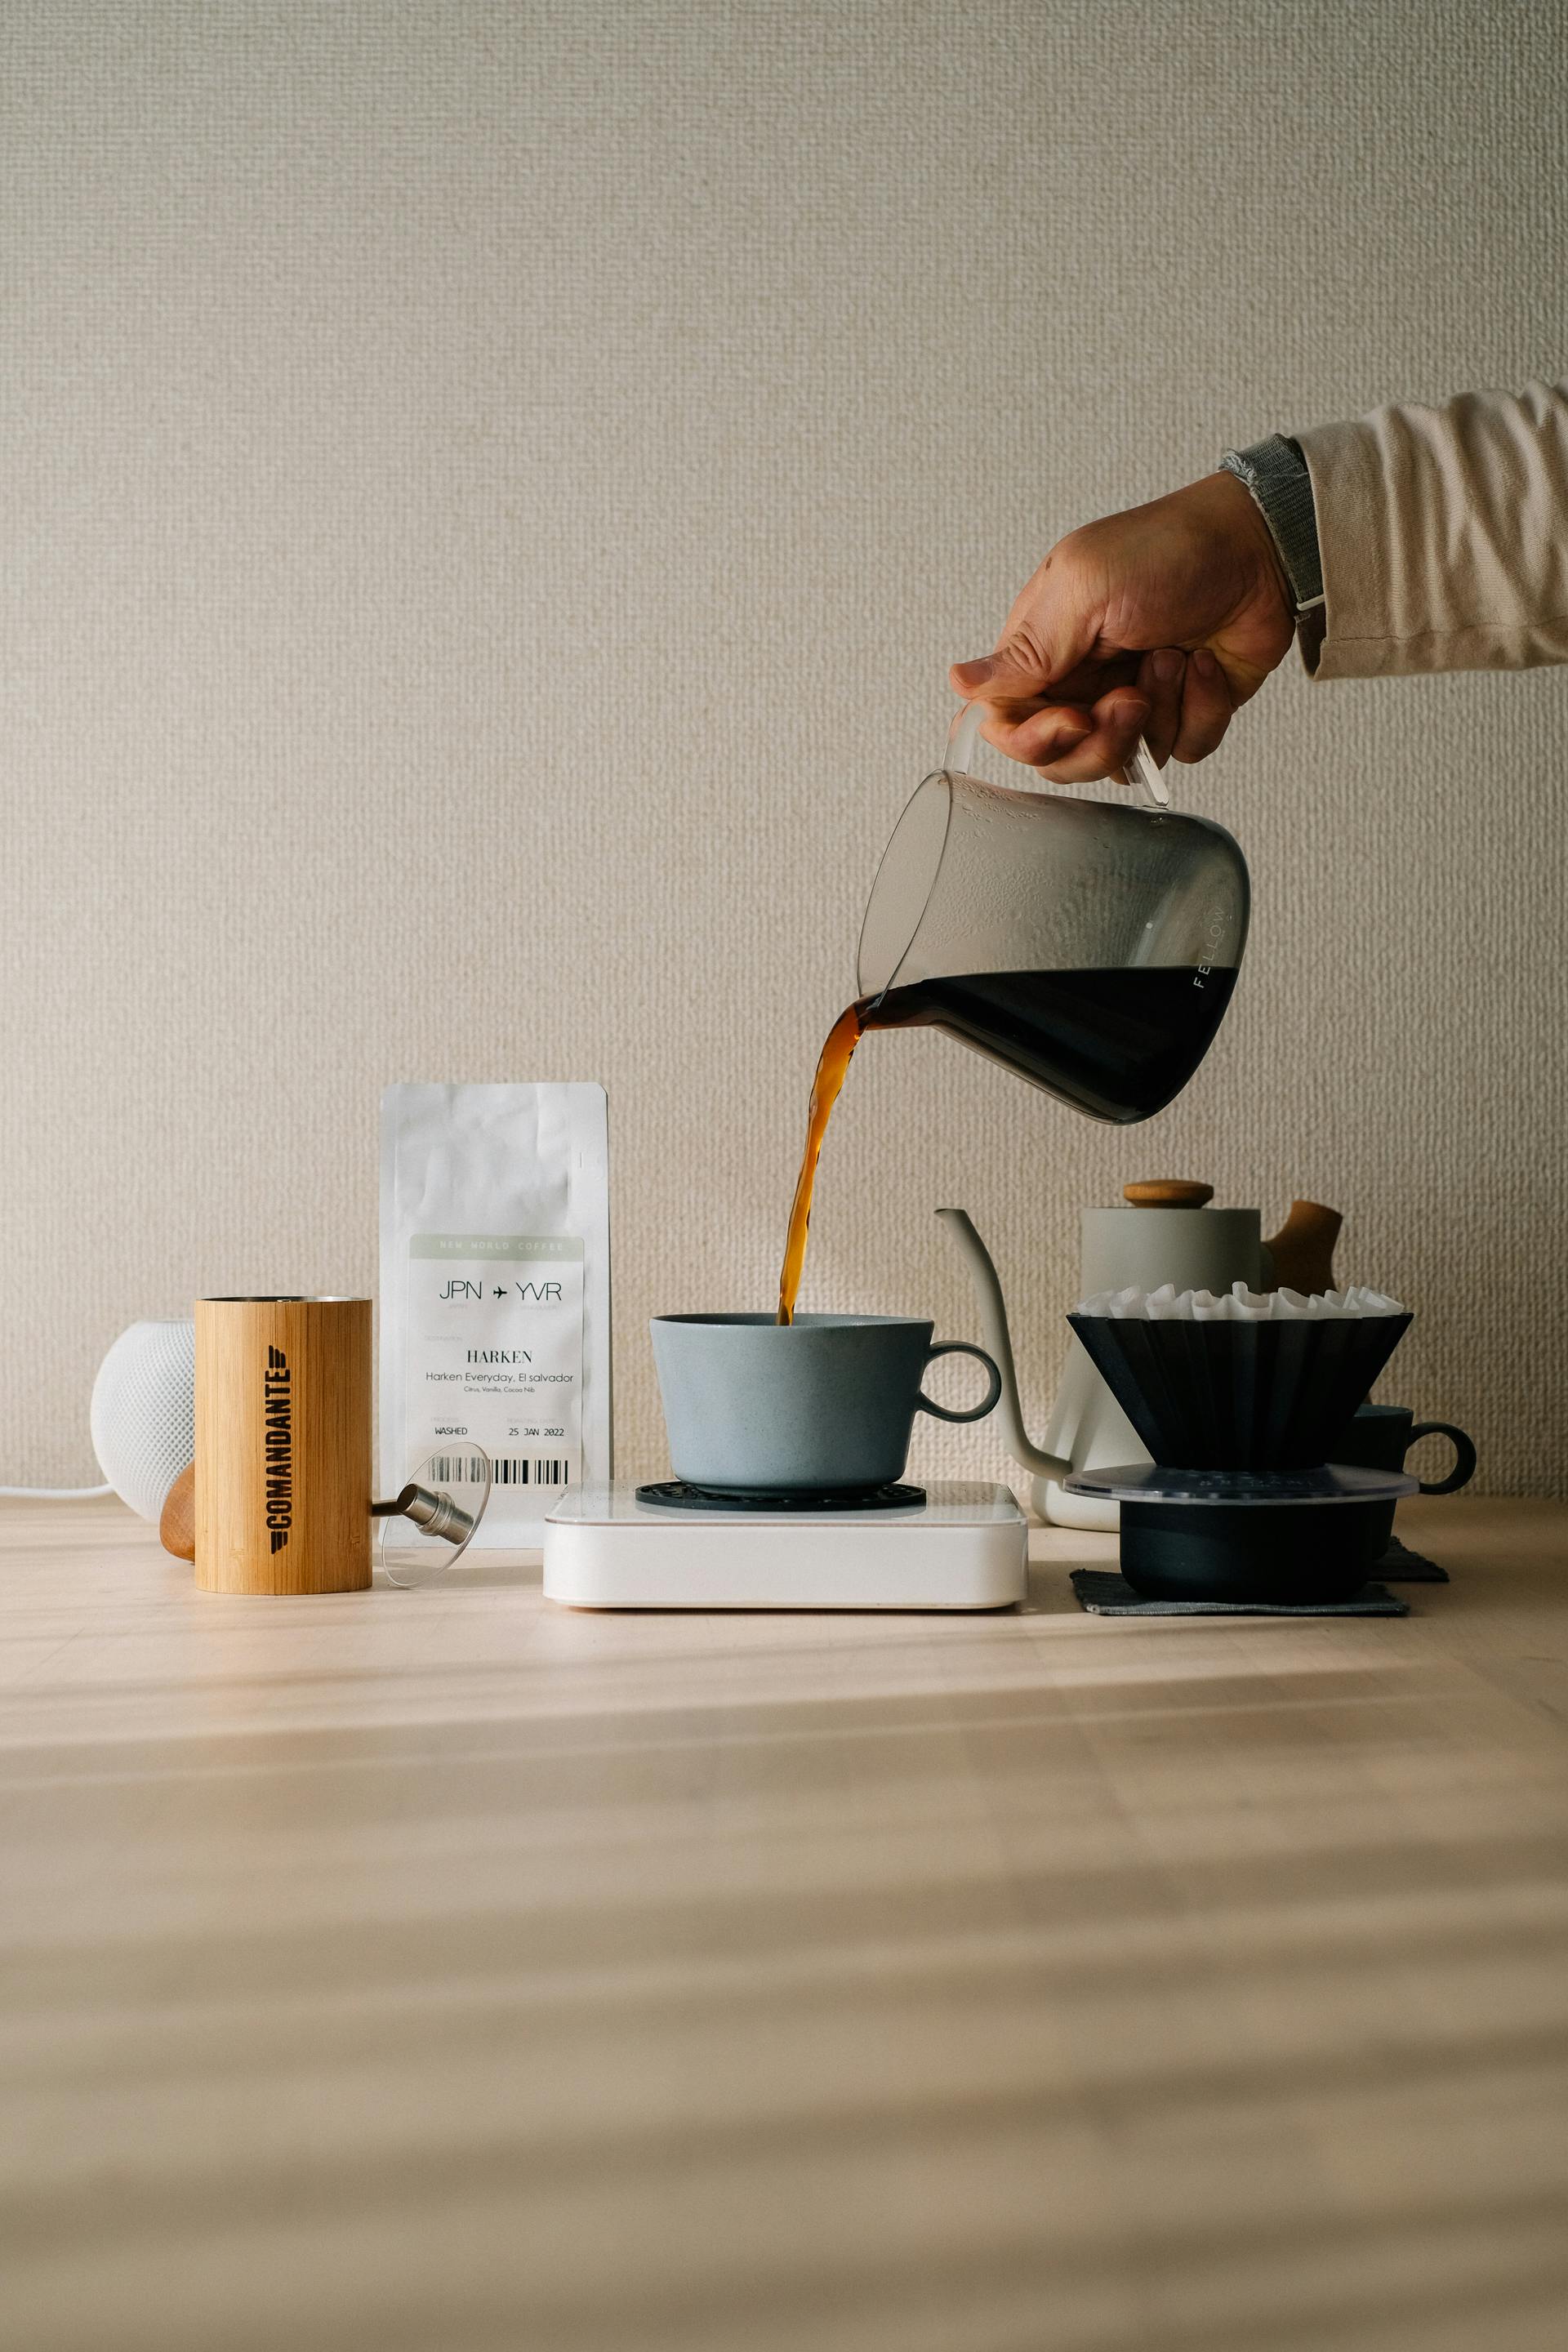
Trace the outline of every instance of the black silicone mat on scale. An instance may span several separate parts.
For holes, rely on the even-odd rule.
[[[1090,1613],[1127,1617],[1155,1618],[1230,1615],[1268,1616],[1293,1618],[1327,1617],[1404,1616],[1410,1613],[1409,1603],[1375,1582],[1369,1582],[1347,1601],[1306,1605],[1146,1598],[1138,1594],[1118,1571],[1081,1569],[1070,1572],[1070,1582],[1081,1607]]]
[[[898,1483],[858,1493],[808,1492],[731,1494],[704,1489],[676,1479],[640,1485],[636,1490],[636,1500],[644,1507],[725,1514],[733,1517],[800,1515],[812,1517],[883,1511],[906,1511],[925,1507],[925,1489]]]
[[[1395,1581],[1414,1581],[1445,1583],[1450,1580],[1447,1570],[1427,1558],[1408,1549],[1398,1538],[1394,1536],[1384,1556],[1373,1564],[1373,1573],[1379,1580]]]

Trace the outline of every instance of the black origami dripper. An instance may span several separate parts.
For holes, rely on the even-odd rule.
[[[1313,1467],[1326,1461],[1332,1443],[1362,1403],[1414,1318],[1399,1314],[1257,1321],[1122,1318],[1074,1313],[1067,1318],[1154,1462],[1163,1466],[1213,1470],[1290,1471]]]

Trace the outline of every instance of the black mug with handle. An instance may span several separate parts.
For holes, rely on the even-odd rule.
[[[1455,1462],[1447,1475],[1439,1480],[1420,1482],[1422,1495],[1449,1494],[1465,1486],[1474,1475],[1477,1465],[1476,1448],[1468,1434],[1454,1425],[1434,1421],[1416,1423],[1410,1407],[1368,1404],[1360,1408],[1331,1449],[1331,1458],[1338,1462],[1393,1471],[1402,1470],[1410,1446],[1430,1434],[1447,1437],[1455,1448]]]
[[[1416,1423],[1412,1409],[1401,1406],[1365,1404],[1357,1411],[1330,1451],[1334,1462],[1396,1471],[1403,1469],[1408,1449],[1422,1438],[1432,1435],[1447,1436],[1455,1449],[1455,1463],[1447,1476],[1439,1480],[1420,1482],[1423,1496],[1455,1493],[1473,1477],[1477,1465],[1476,1449],[1468,1434],[1453,1425],[1435,1421]],[[1394,1505],[1389,1504],[1383,1549],[1393,1540]]]

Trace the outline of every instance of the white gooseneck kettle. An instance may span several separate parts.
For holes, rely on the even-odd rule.
[[[1122,1206],[1083,1211],[1079,1297],[1126,1287],[1226,1290],[1238,1279],[1255,1289],[1289,1286],[1311,1293],[1333,1287],[1332,1250],[1342,1221],[1337,1213],[1318,1203],[1297,1200],[1282,1229],[1265,1244],[1258,1209],[1210,1207],[1212,1186],[1173,1181],[1127,1185]],[[999,1418],[1013,1457],[1033,1475],[1032,1500],[1043,1518],[1069,1527],[1113,1532],[1119,1524],[1118,1505],[1065,1493],[1062,1482],[1076,1472],[1149,1459],[1131,1424],[1076,1337],[1071,1338],[1044,1445],[1037,1447],[1025,1429],[1004,1295],[991,1255],[965,1211],[938,1210],[971,1271],[980,1307],[984,1339],[1003,1377]]]

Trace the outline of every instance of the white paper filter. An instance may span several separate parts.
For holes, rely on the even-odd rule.
[[[1079,1303],[1074,1311],[1079,1315],[1145,1321],[1283,1322],[1405,1315],[1407,1311],[1398,1301],[1361,1285],[1321,1294],[1304,1295],[1288,1288],[1258,1295],[1238,1279],[1228,1293],[1218,1297],[1206,1290],[1176,1292],[1169,1283],[1151,1292],[1132,1288],[1098,1293]]]

